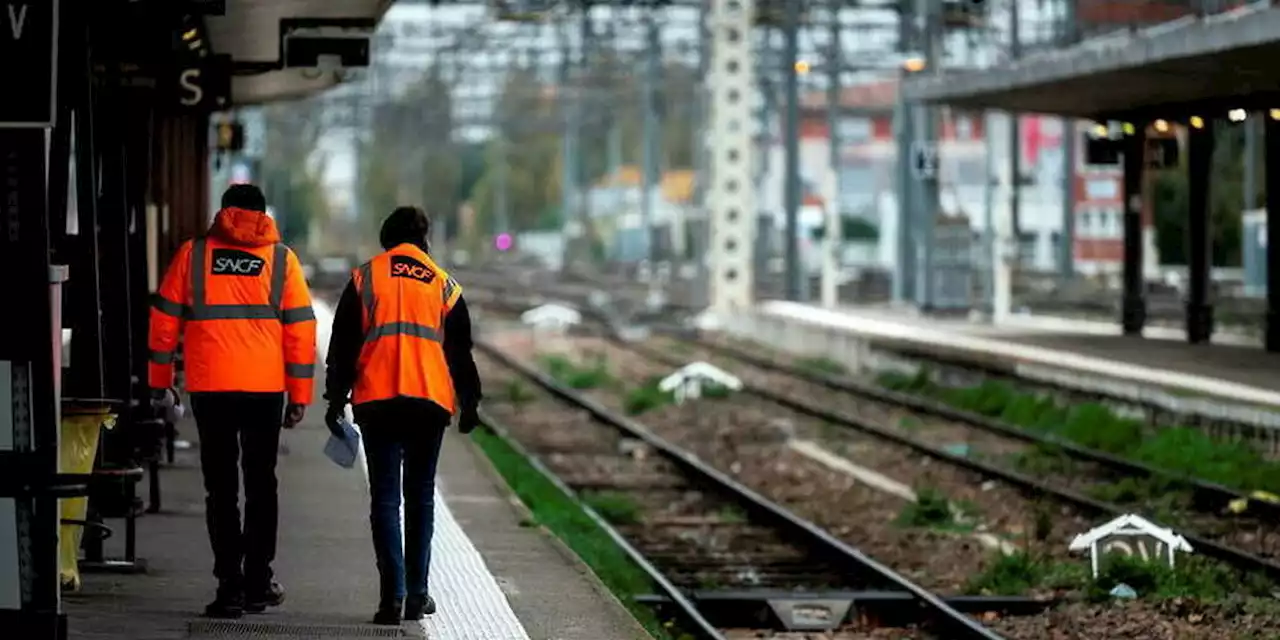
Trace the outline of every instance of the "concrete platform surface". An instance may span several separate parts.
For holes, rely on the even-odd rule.
[[[649,636],[581,562],[540,528],[524,526],[524,515],[482,453],[456,430],[447,437],[439,473],[431,589],[441,609],[421,626],[405,624],[399,630],[367,624],[377,604],[377,575],[369,531],[367,478],[361,464],[349,471],[338,468],[321,453],[328,434],[321,422],[322,407],[313,405],[303,425],[283,435],[280,456],[280,525],[276,575],[288,591],[283,607],[227,625],[201,619],[202,608],[213,596],[212,556],[205,531],[203,486],[198,464],[198,447],[178,452],[175,464],[162,469],[164,511],[138,520],[138,553],[149,563],[146,575],[85,574],[82,591],[65,597],[71,640],[162,640],[230,638],[318,638],[425,637],[440,640],[627,640]],[[194,424],[180,426],[181,438],[196,439]],[[108,555],[119,555],[119,535],[107,543]],[[323,325],[333,316],[318,304],[317,313]],[[327,325],[321,330],[321,363],[328,332]]]
[[[844,333],[867,341],[872,346],[911,346],[986,365],[1006,365],[1011,371],[1036,367],[1056,369],[1098,378],[1256,407],[1280,407],[1280,356],[1257,348],[1234,345],[1193,345],[1169,339],[1174,334],[1169,329],[1151,330],[1159,338],[1131,338],[1120,336],[1118,327],[1109,335],[1095,323],[1055,319],[1013,318],[1003,325],[923,317],[885,308],[831,310],[789,302],[768,302],[758,306],[760,318],[800,323],[818,332],[812,339],[831,332]]]

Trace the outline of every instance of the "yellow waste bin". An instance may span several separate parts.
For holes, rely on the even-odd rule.
[[[59,465],[62,473],[87,474],[93,471],[101,429],[114,427],[116,416],[106,406],[64,406],[62,411]],[[60,529],[59,550],[60,581],[64,589],[74,591],[80,588],[81,580],[78,568],[78,559],[83,527],[76,524],[63,524]],[[60,500],[60,517],[64,520],[84,521],[87,514],[87,496]]]

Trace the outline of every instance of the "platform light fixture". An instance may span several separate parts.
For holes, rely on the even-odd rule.
[[[1091,130],[1093,137],[1101,139],[1102,138],[1107,138],[1109,134],[1108,127],[1104,124],[1099,123],[1094,125]]]
[[[904,60],[902,64],[903,68],[908,72],[915,73],[924,70],[927,62],[921,57],[911,57]]]
[[[1189,123],[1191,127],[1196,129],[1200,129],[1204,128],[1205,124],[1203,117],[1198,116],[1190,116]]]
[[[1275,108],[1269,110],[1269,115],[1272,120],[1280,120],[1280,109],[1273,109]]]
[[[797,75],[806,75],[811,71],[811,66],[809,62],[804,60],[799,60],[795,62],[794,69]]]
[[[1228,119],[1233,122],[1242,122],[1247,119],[1247,110],[1240,108],[1229,110],[1228,115]]]
[[[1153,122],[1153,126],[1156,132],[1161,133],[1167,133],[1170,128],[1169,121],[1162,119],[1158,119]]]
[[[1136,128],[1134,124],[1130,122],[1123,122],[1121,128],[1123,134],[1127,136],[1131,136],[1136,135]]]

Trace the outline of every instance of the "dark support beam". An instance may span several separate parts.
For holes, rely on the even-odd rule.
[[[1187,167],[1189,215],[1186,237],[1189,275],[1185,315],[1187,342],[1194,344],[1204,344],[1210,341],[1213,330],[1213,308],[1210,300],[1212,252],[1210,210],[1210,179],[1214,142],[1214,121],[1207,121],[1198,128],[1193,126],[1188,128],[1188,160]]]
[[[11,532],[6,536],[16,548],[17,567],[5,567],[3,588],[17,587],[18,601],[0,607],[0,626],[6,630],[4,637],[43,640],[65,637],[65,622],[61,615],[58,578],[57,523],[58,499],[50,492],[58,470],[58,425],[51,308],[49,236],[46,179],[46,130],[40,128],[0,129],[0,265],[5,277],[5,303],[14,311],[7,316],[4,331],[0,333],[0,382],[13,406],[0,407],[0,424],[9,432],[0,434],[0,454],[6,455],[0,466],[25,464],[30,470],[19,485],[14,480],[0,482],[0,494],[10,499],[0,509]]]
[[[126,197],[126,164],[125,149],[128,115],[121,90],[95,91],[94,120],[94,150],[100,169],[96,172],[97,210],[99,233],[102,333],[111,338],[103,342],[103,371],[108,397],[123,400],[131,397],[132,353],[132,331],[130,301],[129,219]]]
[[[1126,136],[1123,143],[1123,196],[1124,200],[1123,233],[1124,254],[1123,259],[1123,279],[1122,324],[1124,336],[1141,336],[1146,318],[1145,282],[1143,271],[1143,227],[1142,222],[1144,205],[1143,190],[1145,158],[1145,130],[1140,125],[1134,134]]]
[[[1273,118],[1267,118],[1264,132],[1265,157],[1264,164],[1265,170],[1264,179],[1267,217],[1267,309],[1265,347],[1268,352],[1280,352],[1280,248],[1280,224],[1270,222],[1269,217],[1272,212],[1280,212],[1280,122]]]
[[[67,33],[76,34],[64,41],[62,63],[64,71],[64,99],[72,105],[71,116],[65,124],[72,127],[71,136],[75,183],[67,187],[75,190],[77,234],[67,238],[70,279],[65,323],[71,330],[71,358],[63,385],[64,395],[68,397],[91,398],[107,398],[103,369],[102,329],[99,311],[101,307],[100,259],[95,172],[93,95],[95,91],[91,77],[90,53],[83,43],[88,41],[87,28],[81,23],[63,25]]]

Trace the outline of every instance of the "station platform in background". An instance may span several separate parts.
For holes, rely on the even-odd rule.
[[[1193,345],[1185,342],[1182,331],[1165,327],[1148,327],[1144,338],[1124,337],[1118,324],[1016,314],[1000,324],[923,316],[889,308],[844,308],[832,310],[804,304],[774,301],[759,304],[759,318],[855,336],[875,346],[906,348],[982,365],[1017,369],[1037,366],[1072,372],[1080,376],[1144,386],[1177,394],[1206,397],[1232,404],[1280,409],[1280,354],[1267,353],[1259,346],[1246,346],[1251,338],[1232,335],[1222,341],[1230,344]]]
[[[643,630],[582,562],[540,528],[527,526],[527,514],[480,451],[454,429],[447,435],[437,482],[436,521],[430,589],[440,609],[419,627],[407,622],[399,629],[369,625],[378,599],[377,575],[370,532],[367,476],[361,465],[344,471],[321,453],[328,433],[322,423],[323,406],[313,405],[299,428],[283,433],[279,462],[280,524],[276,574],[288,592],[283,607],[227,623],[200,618],[204,606],[213,596],[212,556],[205,530],[205,509],[197,446],[177,453],[175,464],[164,468],[164,512],[138,519],[138,552],[149,568],[145,575],[85,575],[82,591],[65,596],[71,640],[165,640],[242,637],[265,638],[318,638],[425,637],[434,640],[520,640],[550,638],[561,640],[631,639],[645,637]],[[326,345],[331,313],[318,302],[321,345]],[[192,423],[180,426],[181,437],[193,439],[197,433]]]

